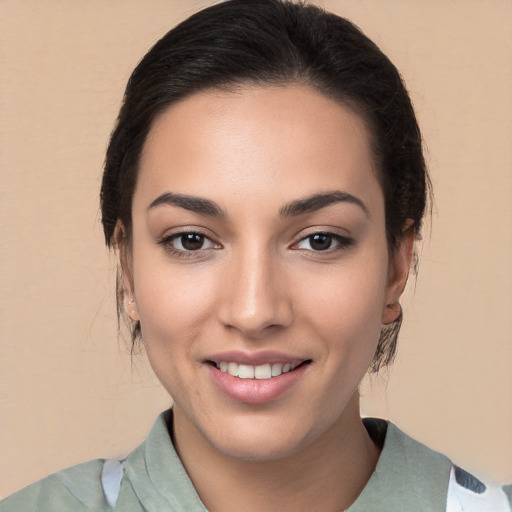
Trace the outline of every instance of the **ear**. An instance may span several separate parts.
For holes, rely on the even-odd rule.
[[[388,280],[386,292],[386,299],[383,310],[382,319],[382,324],[390,324],[399,318],[401,311],[399,300],[405,288],[409,274],[413,256],[413,251],[415,235],[415,230],[413,221],[408,218],[400,238],[390,257],[388,272]]]
[[[126,237],[126,232],[123,223],[118,220],[114,232],[114,239],[119,259],[119,268],[118,301],[122,302],[126,314],[135,322],[139,321],[139,315],[134,290],[133,274],[132,269],[131,249],[128,241]]]

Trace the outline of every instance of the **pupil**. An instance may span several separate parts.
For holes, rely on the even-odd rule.
[[[190,250],[192,251],[201,249],[204,241],[204,236],[199,234],[190,233],[188,234],[182,235],[181,240],[182,245],[186,250]]]
[[[311,237],[310,243],[312,248],[319,251],[326,250],[330,248],[332,241],[332,237],[326,234],[316,234]]]

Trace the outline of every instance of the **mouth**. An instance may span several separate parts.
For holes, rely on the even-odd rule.
[[[210,355],[204,362],[209,370],[210,378],[217,388],[223,395],[236,402],[251,405],[260,405],[271,402],[285,396],[303,380],[308,368],[312,363],[313,359],[305,359],[272,351],[266,351],[250,354],[236,351],[214,355]]]
[[[275,378],[287,373],[292,372],[297,369],[312,362],[311,360],[303,360],[305,361],[290,363],[281,363],[277,362],[260,364],[258,365],[240,364],[236,362],[228,361],[206,361],[211,365],[222,372],[241,379],[247,379],[266,380]]]

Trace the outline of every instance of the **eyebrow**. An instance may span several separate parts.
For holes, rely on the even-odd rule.
[[[281,218],[292,217],[314,212],[336,203],[348,203],[356,205],[369,217],[369,211],[363,201],[351,194],[340,191],[330,191],[332,192],[320,193],[304,198],[292,201],[283,206],[279,211]],[[148,207],[148,210],[164,205],[176,206],[196,213],[213,217],[226,217],[226,213],[218,204],[211,200],[199,197],[181,194],[177,194],[170,192],[166,192],[157,197]]]
[[[148,211],[162,205],[167,205],[176,206],[196,213],[213,217],[226,217],[225,212],[214,202],[207,199],[193,196],[192,196],[167,192],[157,197],[148,207]]]
[[[369,210],[362,200],[355,196],[346,192],[336,190],[324,193],[316,194],[302,199],[294,200],[288,203],[280,209],[280,213],[281,217],[288,217],[301,215],[314,212],[333,204],[338,203],[348,203],[353,204],[361,208],[366,215],[366,216],[370,217]]]

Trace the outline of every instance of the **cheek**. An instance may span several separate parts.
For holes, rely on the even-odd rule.
[[[385,300],[387,261],[384,257],[379,261],[372,257],[366,264],[342,267],[333,270],[327,275],[306,281],[297,295],[302,297],[302,307],[314,328],[322,337],[330,352],[351,353],[354,357],[363,360],[373,357],[380,336],[383,307]]]
[[[159,255],[157,257],[134,259],[134,285],[144,342],[149,351],[154,346],[160,346],[171,352],[175,348],[191,340],[195,339],[210,317],[215,303],[215,297],[213,291],[215,287],[215,276],[205,268],[199,269],[193,265],[172,266]]]
[[[198,355],[204,333],[210,331],[214,298],[210,291],[214,288],[210,274],[198,275],[182,268],[172,268],[168,265],[159,266],[146,264],[141,266],[135,276],[135,293],[139,311],[142,336],[147,357],[156,375],[175,401],[182,403],[185,397],[196,395],[198,400],[202,400],[196,387],[192,385],[193,379],[190,369],[190,363],[198,360]]]
[[[349,317],[369,320],[377,316],[380,321],[386,288],[387,260],[382,257],[380,261],[373,257],[368,258],[359,258],[359,261],[351,262],[346,265],[342,264],[331,269],[323,275],[311,276],[304,287],[303,296],[312,306],[316,304],[319,310],[334,313],[334,309],[338,310],[338,318],[349,314]]]

